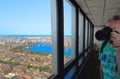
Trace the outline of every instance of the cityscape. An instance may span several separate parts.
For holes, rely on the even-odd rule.
[[[52,45],[51,36],[37,36],[27,35],[1,35],[0,38],[0,79],[48,79],[52,74]],[[64,48],[65,46],[64,52],[64,63],[68,62],[70,60],[71,50],[71,42],[70,37],[65,37],[64,42]],[[65,51],[66,49],[68,52]]]
[[[33,1],[31,0],[0,0],[0,16],[1,14],[0,21],[0,46],[0,79],[48,79],[52,74],[52,69],[53,71],[52,65],[54,65],[54,63],[52,63],[52,47],[51,32],[52,30],[51,25],[52,27],[51,20],[51,0],[37,0]],[[64,64],[66,64],[71,58],[72,53],[71,42],[71,14],[70,14],[72,9],[70,5],[64,0],[64,6],[65,4],[64,11],[64,35],[67,35],[65,36],[64,37]]]

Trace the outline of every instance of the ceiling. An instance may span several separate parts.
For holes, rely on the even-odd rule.
[[[120,15],[120,0],[75,0],[83,10],[91,21],[92,21],[94,25],[98,26],[105,25],[107,23],[108,19],[113,17],[115,15]]]

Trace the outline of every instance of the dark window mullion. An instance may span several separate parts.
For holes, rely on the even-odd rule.
[[[90,24],[90,44],[92,44],[92,24]]]
[[[63,16],[64,18],[63,13],[63,0],[51,0],[51,8],[52,6],[51,11],[52,21],[51,25],[52,29],[51,32],[52,30],[52,43],[53,41],[52,46],[53,51],[52,54],[52,65],[53,69],[52,67],[53,71],[53,74],[62,75],[62,74],[64,70],[64,40],[63,42],[64,38],[64,21]],[[63,76],[59,76],[62,78],[63,78]]]
[[[92,43],[92,27],[90,22],[90,46]]]
[[[76,47],[76,53],[77,65],[78,67],[78,59],[79,51],[78,53],[79,49],[79,10],[76,6],[76,30],[75,28],[76,34],[76,45],[75,43]]]
[[[94,37],[94,25],[92,23],[92,43],[93,45]]]
[[[87,33],[88,31],[87,36],[87,41],[88,39],[87,44],[87,49],[89,46],[89,40],[90,42],[89,37],[89,21],[88,19],[87,26],[88,24],[87,29],[88,27]]]
[[[57,54],[58,60],[57,58],[58,62],[58,71],[59,73],[63,73],[64,69],[64,22],[63,9],[63,0],[57,0],[57,10],[58,16],[57,14],[58,23],[57,28],[58,26],[57,33],[57,39],[58,37],[57,41],[58,39],[58,44],[57,48],[58,52],[57,50],[58,56]]]

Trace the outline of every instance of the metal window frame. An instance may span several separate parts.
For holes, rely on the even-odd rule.
[[[51,22],[52,20],[51,26],[52,24],[52,41],[53,42],[52,45],[53,52],[52,55],[52,59],[53,75],[48,79],[64,79],[64,77],[70,70],[71,69],[76,66],[76,70],[80,69],[81,70],[83,66],[84,62],[85,64],[86,58],[84,56],[85,52],[91,47],[89,45],[87,49],[85,49],[85,19],[89,19],[88,20],[90,23],[92,27],[91,28],[92,35],[91,36],[91,41],[92,39],[91,46],[93,43],[93,37],[94,25],[92,23],[81,8],[80,7],[75,1],[76,0],[69,0],[74,6],[76,10],[75,15],[76,19],[75,17],[76,22],[72,23],[76,26],[74,27],[72,26],[73,29],[71,30],[75,33],[72,33],[73,36],[71,37],[76,38],[72,40],[72,44],[74,43],[73,47],[74,53],[72,56],[75,58],[73,59],[71,59],[68,64],[64,66],[64,40],[63,42],[64,38],[64,24],[63,7],[63,0],[51,0],[51,7],[52,5],[51,12],[52,19]],[[78,28],[79,30],[79,9],[80,11],[83,16],[83,51],[79,56],[78,47],[79,32]],[[83,58],[83,60],[80,66],[77,68],[78,63],[79,59],[80,59]],[[74,78],[74,77],[76,73],[76,72],[74,73],[72,78]]]
[[[90,26],[89,28],[89,20],[88,22],[88,31],[87,29],[88,33],[87,37],[88,35],[87,41],[88,39],[87,43],[87,47],[89,47],[89,40],[90,42],[89,37],[90,37],[89,32],[90,34],[89,30]]]
[[[64,38],[64,21],[63,17],[64,19],[63,12],[63,0],[51,0],[51,18],[52,16],[51,20],[52,18],[51,22],[51,26],[52,30],[51,28],[52,36],[52,42],[55,42],[53,43],[52,44],[52,69],[53,67],[52,71],[54,76],[58,74],[61,74],[61,76],[58,76],[62,79],[63,78],[63,74],[62,74],[64,71],[64,50],[63,52],[64,48],[64,43],[63,45],[64,41],[63,42]]]

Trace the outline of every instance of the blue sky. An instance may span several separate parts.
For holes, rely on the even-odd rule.
[[[50,0],[0,0],[0,35],[51,35],[51,9]],[[66,35],[71,35],[71,25],[70,27],[71,19],[71,9],[69,4],[65,2],[64,4],[65,8],[64,6],[65,18],[64,16],[65,20],[64,22],[65,24],[65,29],[64,27],[65,31],[64,30],[65,34]]]

